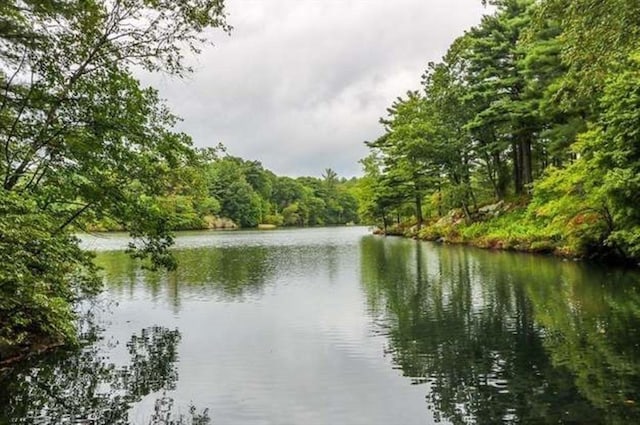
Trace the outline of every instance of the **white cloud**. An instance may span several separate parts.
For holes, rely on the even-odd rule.
[[[230,37],[218,32],[210,33],[216,47],[205,48],[200,57],[190,59],[196,69],[195,74],[183,81],[160,76],[145,76],[144,81],[156,86],[175,112],[184,118],[179,129],[192,135],[197,146],[211,146],[223,141],[232,154],[262,161],[265,167],[284,175],[319,175],[324,168],[331,167],[341,175],[352,176],[361,173],[357,161],[367,153],[362,141],[376,138],[382,132],[377,120],[396,97],[419,87],[420,77],[429,61],[437,61],[445,52],[449,44],[466,29],[479,22],[484,9],[477,0],[228,0],[229,22],[235,27]]]

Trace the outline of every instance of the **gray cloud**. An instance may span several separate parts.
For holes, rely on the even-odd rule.
[[[484,10],[477,0],[228,0],[229,21],[235,27],[230,37],[214,31],[209,35],[216,47],[207,47],[199,57],[189,59],[197,71],[185,81],[158,76],[145,76],[142,80],[157,87],[174,111],[185,119],[178,128],[192,135],[197,146],[211,146],[223,142],[231,154],[261,161],[266,168],[283,175],[319,175],[324,168],[331,167],[343,176],[360,175],[360,167],[357,161],[367,154],[363,141],[375,138],[382,133],[378,120],[397,96],[419,87],[420,76],[429,61],[437,61],[454,39],[479,21]]]

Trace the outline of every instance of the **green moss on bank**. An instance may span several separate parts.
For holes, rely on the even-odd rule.
[[[448,243],[466,244],[482,248],[550,253],[555,252],[565,255],[579,255],[567,246],[559,235],[533,223],[526,218],[526,210],[517,209],[507,212],[503,215],[469,223],[463,219],[455,220],[439,220],[429,224],[417,233],[417,237],[424,240],[437,240]]]
[[[457,244],[464,244],[481,248],[552,254],[564,257],[580,258],[615,257],[616,253],[605,243],[606,233],[598,216],[588,212],[576,216],[573,220],[559,224],[552,217],[546,216],[533,203],[527,206],[499,203],[480,209],[470,222],[460,210],[453,210],[445,216],[428,222],[421,230],[417,231],[416,227],[406,227],[405,236],[426,240]]]

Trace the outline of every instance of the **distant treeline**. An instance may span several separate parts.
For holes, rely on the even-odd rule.
[[[168,184],[163,195],[154,199],[155,206],[168,215],[167,226],[173,230],[184,230],[239,227],[250,228],[262,224],[281,226],[308,226],[354,224],[359,222],[356,179],[339,178],[334,170],[326,168],[319,177],[293,177],[278,176],[263,167],[260,162],[227,155],[224,147],[195,150],[191,161],[172,171],[176,177],[174,183]],[[116,230],[124,228],[122,224],[105,216],[99,217],[88,214],[79,223],[79,227],[94,230]]]
[[[640,3],[636,0],[492,0],[494,12],[453,42],[441,62],[428,64],[419,89],[397,99],[382,120],[385,135],[368,143],[372,153],[362,161],[366,174],[361,185],[369,193],[362,218],[377,221],[386,227],[397,221],[423,229],[422,237],[528,250],[556,251],[570,255],[602,255],[640,259]]]

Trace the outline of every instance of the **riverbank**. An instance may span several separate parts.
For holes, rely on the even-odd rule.
[[[469,221],[461,210],[452,210],[445,216],[426,222],[420,230],[415,223],[402,223],[388,229],[386,234],[451,244],[460,244],[485,249],[553,255],[558,257],[576,259],[597,259],[612,263],[637,264],[633,259],[627,257],[615,248],[604,243],[606,232],[595,213],[585,213],[566,223],[557,222],[553,219],[536,213],[531,207],[525,204],[499,202],[479,209]]]
[[[230,218],[211,216],[201,217],[192,218],[189,220],[176,220],[170,224],[171,231],[186,231],[209,230],[234,230],[241,227]],[[92,233],[124,232],[127,229],[122,225],[108,218],[101,219],[103,220],[83,222],[78,226],[81,232]]]
[[[253,227],[241,227],[229,219],[224,218],[220,218],[213,221],[209,221],[205,224],[189,226],[175,226],[171,227],[171,232],[204,231],[215,231],[256,230],[275,230],[288,229],[311,228],[336,227],[351,227],[361,225],[353,222],[333,224],[306,226],[286,225],[278,225],[270,223],[261,223]],[[122,226],[111,224],[93,224],[78,226],[78,233],[95,234],[125,233],[128,231]]]

